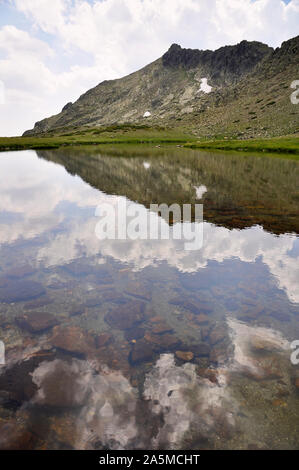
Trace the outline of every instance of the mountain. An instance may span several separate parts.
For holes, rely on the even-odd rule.
[[[27,131],[23,135],[35,135],[49,133],[62,133],[65,129],[84,128],[93,128],[115,124],[128,123],[185,128],[199,136],[211,136],[222,135],[243,137],[290,134],[298,131],[298,112],[296,106],[290,103],[291,81],[299,78],[297,74],[299,54],[299,35],[297,37],[283,43],[280,48],[274,49],[262,43],[243,41],[236,45],[223,47],[215,51],[186,49],[175,44],[159,59],[140,70],[120,79],[103,82],[85,93],[74,103],[67,103],[60,113],[36,123],[33,130]]]
[[[138,146],[123,147],[106,145],[101,148],[97,146],[81,147],[65,147],[53,150],[37,150],[38,157],[62,165],[71,175],[77,175],[90,185],[108,194],[123,196],[148,208],[154,203],[159,204],[163,201],[169,206],[174,203],[183,204],[195,204],[199,202],[196,192],[199,182],[204,181],[208,191],[203,193],[201,201],[204,205],[204,220],[223,227],[241,229],[258,225],[273,233],[279,234],[299,231],[298,204],[298,189],[299,167],[297,161],[279,158],[265,158],[261,156],[244,155],[240,158],[234,154],[208,153],[200,151],[173,147],[170,153],[165,147],[158,148]],[[144,166],[145,158],[150,167]]]

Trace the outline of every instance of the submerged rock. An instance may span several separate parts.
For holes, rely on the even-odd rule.
[[[22,424],[18,423],[19,422],[15,419],[4,424],[0,424],[0,450],[13,450],[11,451],[20,450],[29,450],[33,449],[34,443],[34,437],[32,433]]]
[[[107,313],[105,317],[105,321],[113,328],[124,330],[133,328],[137,324],[143,321],[145,317],[144,314],[145,303],[138,301],[130,301],[123,305],[117,307]]]
[[[200,314],[201,311],[199,305],[186,299],[183,297],[175,297],[169,301],[169,303],[183,308],[190,311],[195,314]]]
[[[210,333],[210,341],[212,345],[215,345],[221,342],[227,338],[228,338],[228,331],[226,326],[222,325],[218,325],[214,327]]]
[[[181,343],[179,339],[174,336],[170,334],[156,335],[154,335],[150,333],[146,333],[145,338],[146,341],[152,345],[156,352],[174,351],[180,347]]]
[[[175,354],[176,357],[181,360],[185,362],[189,362],[193,360],[194,356],[194,354],[190,351],[176,351]]]
[[[155,323],[151,330],[151,333],[158,335],[161,335],[167,333],[171,333],[173,330],[167,323],[162,321],[163,322],[157,323]]]
[[[136,365],[143,362],[148,362],[152,361],[155,355],[155,351],[152,345],[147,342],[146,340],[142,339],[141,339],[134,344],[132,349],[129,355],[129,360],[132,365]]]
[[[32,333],[42,332],[53,327],[59,323],[58,319],[53,315],[49,313],[43,312],[31,312],[20,316],[16,318],[16,322],[20,329],[24,329]]]
[[[24,305],[23,309],[26,310],[32,310],[34,309],[43,307],[52,303],[53,303],[53,299],[45,295],[43,297],[35,299],[35,300],[28,302]]]
[[[254,336],[250,338],[250,343],[251,349],[255,352],[268,352],[279,351],[280,349],[279,345],[260,336]]]
[[[95,307],[101,304],[102,302],[102,301],[101,297],[93,297],[86,300],[85,305],[86,307],[91,308]]]
[[[124,335],[127,340],[130,341],[140,339],[144,337],[145,333],[145,329],[140,327],[135,327],[137,328],[134,328],[126,330]]]
[[[53,331],[53,335],[50,339],[50,343],[55,347],[63,350],[72,354],[82,356],[86,356],[93,352],[95,348],[95,338],[91,334],[77,326],[56,326]]]
[[[210,345],[204,342],[197,342],[199,343],[189,345],[188,348],[189,346],[190,351],[192,351],[195,356],[204,357],[208,357],[210,354],[211,350]]]
[[[72,316],[77,316],[81,315],[85,313],[85,305],[81,304],[73,306],[72,306],[70,310],[69,311],[69,315]]]
[[[131,282],[126,286],[125,291],[126,293],[135,297],[140,298],[146,300],[151,300],[152,295],[151,292],[149,285],[145,283],[139,282]]]
[[[97,348],[100,348],[105,346],[111,342],[113,338],[111,334],[107,333],[102,333],[98,335],[97,335],[95,339],[95,343]]]
[[[43,286],[39,283],[34,281],[28,280],[23,281],[15,280],[7,280],[0,288],[0,302],[9,303],[24,301],[33,299],[45,294],[45,290]]]
[[[110,302],[118,304],[123,304],[129,301],[128,300],[123,294],[122,294],[118,292],[113,289],[108,289],[110,290],[105,291],[102,293],[102,297],[104,302]]]
[[[194,319],[194,321],[200,325],[206,325],[211,321],[208,315],[201,313],[200,314],[195,316]]]

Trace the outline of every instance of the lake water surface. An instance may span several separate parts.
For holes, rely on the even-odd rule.
[[[0,156],[0,338],[5,347],[5,364],[0,365],[0,449],[299,449],[299,366],[291,362],[291,343],[299,338],[299,271],[298,162],[284,158],[235,154],[210,153],[174,148],[92,146],[45,151],[3,152]],[[181,240],[99,240],[94,232],[98,221],[95,208],[107,203],[117,205],[118,200],[130,202],[147,212],[151,203],[204,204],[203,248],[187,252]]]

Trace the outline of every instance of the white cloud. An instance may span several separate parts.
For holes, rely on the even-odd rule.
[[[35,121],[60,111],[65,103],[76,99],[86,90],[104,80],[120,77],[137,69],[161,56],[174,41],[185,47],[214,49],[223,45],[236,43],[244,39],[263,41],[277,47],[282,41],[298,34],[299,0],[293,0],[287,5],[281,0],[175,0],[110,0],[89,2],[85,0],[52,0],[50,8],[48,0],[10,0],[15,9],[16,15],[24,15],[27,21],[26,32],[13,25],[7,25],[0,29],[0,46],[4,59],[0,60],[0,79],[4,82],[7,92],[6,106],[1,105],[0,124],[1,134],[17,134],[32,126]],[[5,12],[5,2],[0,7]],[[31,106],[26,105],[31,101]]]
[[[16,152],[1,156],[0,175],[0,211],[19,214],[15,221],[1,226],[0,237],[0,244],[13,243],[19,239],[32,239],[46,234],[44,243],[37,246],[33,256],[46,266],[63,265],[81,256],[82,250],[86,255],[95,259],[110,257],[122,263],[129,263],[132,269],[136,271],[164,262],[183,273],[194,273],[206,267],[210,261],[222,262],[236,258],[245,263],[254,263],[260,258],[271,274],[279,289],[284,290],[291,302],[299,302],[299,292],[298,285],[299,269],[298,256],[294,257],[290,253],[296,242],[296,236],[289,234],[277,236],[267,232],[261,227],[252,227],[245,230],[231,230],[208,223],[204,223],[204,240],[203,249],[196,251],[188,251],[184,249],[185,240],[170,239],[166,240],[110,240],[100,241],[95,234],[95,228],[99,218],[92,215],[88,218],[84,209],[95,209],[100,204],[113,204],[117,210],[118,200],[127,198],[108,195],[91,187],[79,178],[71,176],[61,166],[38,159],[34,151],[26,151],[26,158],[20,159],[20,154]],[[67,210],[57,207],[66,202],[79,209],[77,216],[69,219]],[[136,204],[136,208],[143,208],[143,215],[147,218],[148,211],[145,207]],[[54,229],[63,223],[66,228],[56,233]]]

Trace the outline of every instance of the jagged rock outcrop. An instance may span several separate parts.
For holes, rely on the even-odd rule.
[[[235,46],[225,46],[215,51],[207,50],[206,51],[189,49],[184,49],[174,43],[167,52],[162,57],[163,66],[168,67],[183,67],[186,69],[190,69],[199,67],[205,70],[208,75],[213,79],[217,79],[221,77],[233,81],[237,81],[239,77],[253,70],[254,67],[274,50],[268,46],[259,42],[249,42],[245,40]]]

